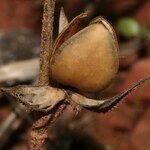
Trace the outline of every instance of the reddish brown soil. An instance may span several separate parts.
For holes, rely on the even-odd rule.
[[[0,5],[0,29],[3,30],[9,30],[19,28],[26,28],[35,30],[36,29],[41,25],[41,18],[38,5],[36,0],[1,0]]]

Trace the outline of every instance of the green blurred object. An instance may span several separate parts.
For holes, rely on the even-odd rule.
[[[121,35],[127,38],[129,38],[139,36],[140,32],[140,25],[137,23],[138,22],[133,19],[128,17],[127,18],[123,18],[119,20],[117,24],[117,28]]]
[[[144,38],[149,31],[148,28],[147,28],[144,26],[143,25],[140,29],[139,36],[140,38]]]
[[[113,150],[113,147],[111,145],[107,144],[104,146],[104,150]]]

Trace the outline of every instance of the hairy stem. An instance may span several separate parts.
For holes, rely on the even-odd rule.
[[[43,21],[42,31],[41,38],[41,43],[40,62],[40,68],[38,85],[40,86],[49,85],[49,81],[50,65],[50,60],[52,52],[53,42],[53,28],[54,14],[55,4],[55,0],[45,0],[44,4]],[[43,126],[43,124],[48,124],[51,119],[52,115],[53,114],[49,114],[49,115],[44,116],[36,120],[35,121],[30,132],[30,142],[29,144],[30,150],[44,150],[44,145],[45,141],[47,138],[48,137],[47,126],[44,127],[40,129],[33,129],[37,126]]]
[[[50,64],[49,64],[51,56],[53,44],[53,26],[54,14],[55,4],[55,0],[45,0],[44,7],[43,18],[43,22],[41,38],[41,44],[40,61],[40,66],[39,81],[38,85],[48,85],[49,83],[49,72]]]

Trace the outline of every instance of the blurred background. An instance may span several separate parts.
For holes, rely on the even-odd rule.
[[[150,93],[150,83],[145,84],[134,92],[120,104],[118,108],[111,111],[105,114],[99,114],[83,110],[82,110],[77,114],[70,108],[68,108],[58,121],[51,126],[49,130],[49,138],[47,144],[49,150],[149,150],[150,148]],[[126,88],[137,80],[149,75],[150,75],[150,0],[57,0],[55,16],[56,18],[54,23],[55,33],[54,38],[57,38],[57,33],[60,8],[63,6],[68,20],[70,21],[77,15],[87,10],[91,11],[88,17],[82,24],[81,28],[89,23],[90,20],[98,16],[102,16],[108,20],[113,26],[116,32],[119,43],[120,51],[120,69],[116,78],[108,88],[99,94],[99,98],[110,97]],[[20,84],[32,84],[35,80],[38,74],[39,66],[40,36],[41,32],[41,26],[43,6],[43,0],[1,0],[0,5],[0,86],[12,86]],[[10,99],[1,95],[0,98],[0,150],[27,150],[28,142],[28,132],[25,128],[29,121],[26,119],[23,120],[23,115],[13,104]],[[16,119],[16,111],[19,116]]]

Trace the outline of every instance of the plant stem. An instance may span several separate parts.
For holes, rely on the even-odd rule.
[[[40,68],[38,85],[41,86],[49,85],[49,81],[50,65],[50,60],[52,52],[53,42],[53,26],[54,14],[55,4],[55,0],[45,0],[44,4],[43,21],[42,31],[41,38],[41,43],[40,62]],[[47,115],[43,115],[43,117],[39,117],[39,119],[35,120],[34,124],[33,122],[32,128],[30,132],[30,142],[29,144],[30,150],[42,150],[46,149],[44,147],[45,141],[48,137],[48,125],[53,118],[53,114],[49,114]],[[41,128],[34,129],[37,127],[41,127]],[[42,127],[43,125],[45,127]],[[39,114],[34,114],[37,115]]]
[[[40,61],[40,67],[39,80],[38,84],[41,85],[48,85],[49,83],[49,74],[50,64],[50,60],[52,52],[53,42],[53,26],[54,14],[55,4],[55,0],[45,0],[44,4],[43,21],[42,31],[41,38],[41,44]]]

